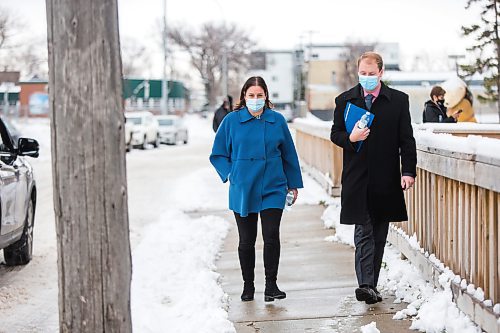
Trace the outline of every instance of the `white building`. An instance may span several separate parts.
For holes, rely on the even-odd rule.
[[[284,115],[289,119],[292,117],[294,101],[299,84],[297,76],[301,73],[301,66],[303,61],[301,52],[289,50],[267,50],[265,51],[259,51],[252,53],[251,60],[251,69],[247,72],[248,76],[259,76],[263,77],[267,84],[269,91],[269,98],[277,110],[283,111]]]

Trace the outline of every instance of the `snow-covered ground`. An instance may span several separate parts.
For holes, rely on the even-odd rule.
[[[222,185],[208,161],[213,135],[210,119],[201,119],[190,115],[186,120],[190,130],[190,141],[189,145],[163,146],[159,149],[134,150],[127,155],[127,168],[129,199],[129,213],[133,263],[132,300],[132,311],[134,330],[138,332],[233,332],[234,328],[227,318],[226,299],[218,283],[218,275],[215,271],[215,262],[224,238],[232,224],[220,218],[208,215],[194,220],[183,212],[202,209],[218,210],[227,208],[227,187]],[[57,256],[55,226],[52,199],[52,180],[50,150],[50,127],[48,119],[22,119],[14,123],[24,136],[35,138],[40,142],[40,158],[29,160],[34,167],[39,190],[39,198],[36,215],[33,261],[25,267],[12,269],[0,265],[0,332],[58,332],[57,287]]]

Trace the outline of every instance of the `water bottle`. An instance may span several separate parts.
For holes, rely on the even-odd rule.
[[[369,117],[370,113],[368,112],[366,112],[361,118],[358,123],[358,128],[363,129],[367,127],[369,121]]]
[[[285,209],[286,211],[290,211],[293,203],[294,197],[293,191],[289,191],[286,196],[286,200]]]

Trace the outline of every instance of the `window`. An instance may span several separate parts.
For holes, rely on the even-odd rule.
[[[278,77],[276,76],[272,76],[271,80],[272,78],[272,81],[278,81]]]
[[[274,98],[278,98],[279,96],[279,94],[277,93],[273,93],[272,96]]]
[[[127,122],[128,121],[134,125],[141,125],[142,123],[142,118],[137,117],[133,117],[131,118],[127,118]]]
[[[173,124],[173,120],[171,119],[160,119],[159,121],[159,125],[162,126],[172,126]]]

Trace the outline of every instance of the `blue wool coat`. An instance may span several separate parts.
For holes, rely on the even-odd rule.
[[[303,183],[298,158],[285,118],[279,113],[270,109],[265,109],[260,119],[253,117],[246,107],[230,113],[225,117],[216,134],[210,160],[224,183],[230,180],[229,197],[229,208],[244,217],[251,213],[256,213],[269,208],[276,208],[283,209],[285,204],[287,189],[303,188]]]

